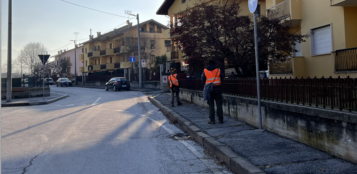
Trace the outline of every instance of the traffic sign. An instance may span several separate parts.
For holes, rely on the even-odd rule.
[[[130,62],[135,62],[135,56],[130,56]]]
[[[164,76],[163,79],[163,83],[167,83],[168,81],[167,80],[167,76]]]
[[[146,65],[146,61],[144,60],[142,60],[142,67],[145,67]]]
[[[249,0],[248,4],[250,12],[253,13],[256,11],[258,4],[258,0]]]

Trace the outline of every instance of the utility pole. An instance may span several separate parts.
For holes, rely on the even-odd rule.
[[[76,77],[77,79],[77,72],[76,68],[77,70],[76,61],[76,52],[77,46],[76,47],[77,34],[78,36],[79,32],[74,32],[74,33],[76,36],[76,40],[74,40],[75,50],[75,69],[74,67],[75,73],[75,85],[79,85],[77,83]]]
[[[257,87],[257,89],[258,104],[259,116],[259,127],[260,131],[262,128],[262,124],[261,107],[261,100],[260,87],[260,83],[259,66],[258,48],[258,42],[257,22],[257,18],[259,14],[258,15],[257,9],[254,14],[254,32],[255,46],[256,68]]]
[[[138,48],[139,64],[139,88],[142,88],[142,73],[141,58],[141,53],[140,38],[140,33],[139,18],[139,14],[135,15],[130,13],[132,12],[130,11],[126,11],[126,14],[133,16],[136,16],[137,20],[137,24],[138,36]]]
[[[7,71],[7,81],[6,96],[6,100],[7,102],[11,102],[12,98],[12,77],[11,71],[12,73],[12,66],[11,68],[12,62],[12,54],[11,56],[12,48],[12,44],[11,46],[12,40],[12,4],[12,0],[9,0],[8,11],[8,54]]]

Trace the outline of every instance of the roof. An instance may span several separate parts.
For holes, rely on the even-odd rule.
[[[176,0],[165,0],[156,13],[158,15],[168,15],[168,10],[174,2]]]
[[[81,43],[84,44],[94,41],[102,41],[107,39],[112,38],[132,29],[137,28],[137,25],[135,25],[129,28],[128,25],[126,25],[124,26],[109,32],[103,34],[98,37],[94,38],[91,40]],[[159,28],[168,29],[168,27],[152,19],[145,21],[140,23],[139,26],[142,25],[149,23],[152,25],[157,25],[158,27]]]

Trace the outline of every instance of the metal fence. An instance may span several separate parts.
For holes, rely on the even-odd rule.
[[[339,50],[336,50],[335,57],[335,70],[338,71],[357,71],[357,46],[356,48],[352,48]]]
[[[274,79],[261,79],[261,98],[264,100],[280,102],[285,103],[298,104],[317,107],[353,111],[357,111],[357,84],[356,79],[346,78],[329,78],[305,78],[297,79],[299,78],[281,79],[276,78]],[[256,80],[253,78],[249,79],[229,79],[222,82],[222,90],[224,94],[253,98],[257,98]],[[204,84],[201,80],[181,80],[181,88],[184,88],[194,90],[203,90]]]

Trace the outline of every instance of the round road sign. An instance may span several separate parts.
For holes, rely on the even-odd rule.
[[[248,4],[250,12],[253,13],[255,12],[258,4],[258,0],[249,0]]]

